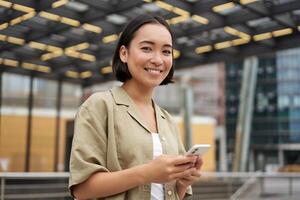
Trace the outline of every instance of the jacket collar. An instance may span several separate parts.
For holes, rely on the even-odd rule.
[[[131,98],[127,93],[122,87],[117,86],[115,87],[114,87],[110,90],[112,94],[114,100],[117,105],[124,105],[128,107],[129,106],[133,104],[131,103],[133,103]]]
[[[144,128],[149,132],[151,132],[147,126],[146,125],[144,121],[140,115],[141,115],[133,101],[126,91],[121,87],[115,87],[110,90],[114,100],[117,105],[125,105],[127,108],[127,112]],[[157,104],[154,103],[154,101],[153,100],[154,106],[156,117],[156,121],[158,128],[158,132],[161,132],[162,130],[162,119],[165,119],[165,117],[160,108]]]

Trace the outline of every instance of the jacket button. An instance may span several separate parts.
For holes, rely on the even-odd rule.
[[[167,193],[170,197],[172,195],[172,191],[170,190],[168,190]]]

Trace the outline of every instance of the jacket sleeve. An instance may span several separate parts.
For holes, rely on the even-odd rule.
[[[74,135],[73,139],[70,160],[70,172],[69,187],[71,191],[73,186],[83,182],[89,178],[93,173],[101,171],[102,172],[106,172],[110,171],[106,168],[107,152],[107,146],[106,121],[107,111],[104,105],[93,108],[91,104],[87,104],[80,107],[76,115],[75,122],[74,131]]]

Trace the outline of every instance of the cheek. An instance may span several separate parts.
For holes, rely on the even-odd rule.
[[[172,58],[168,58],[166,61],[166,65],[170,70],[173,64],[173,59]]]
[[[149,59],[147,55],[142,53],[135,53],[134,56],[132,56],[130,60],[131,64],[138,65],[142,65]]]
[[[135,57],[141,62],[146,62],[150,61],[153,56],[151,53],[140,53]]]

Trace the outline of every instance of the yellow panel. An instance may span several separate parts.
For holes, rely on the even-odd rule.
[[[209,122],[193,122],[192,125],[192,131],[193,135],[192,140],[193,144],[210,144],[211,146],[210,150],[203,156],[204,163],[202,169],[204,171],[215,171],[216,169],[215,153],[216,149],[215,144],[215,124],[211,122],[207,121]],[[178,122],[179,135],[180,134],[183,144],[185,144],[185,137],[184,128],[182,120]],[[197,120],[192,120],[195,121]]]
[[[3,160],[8,161],[7,170],[1,168],[0,171],[21,172],[25,170],[25,151],[26,145],[27,123],[27,116],[14,116],[2,115],[2,123],[0,139],[0,159]],[[55,117],[42,117],[34,116],[32,120],[32,133],[30,157],[30,171],[36,172],[47,171],[54,171],[54,155],[55,133]],[[64,166],[66,127],[66,119],[61,119],[60,127],[59,144],[59,154],[58,161],[59,171],[64,171]]]
[[[34,117],[32,121],[32,133],[31,150],[30,171],[53,171],[54,164],[54,154],[55,132],[55,118],[51,117]]]
[[[1,115],[1,132],[0,139],[1,143],[0,148],[0,160],[7,160],[7,169],[0,168],[0,171],[21,172],[25,170],[25,155],[26,141],[26,137],[27,119],[23,117],[15,116],[5,116]]]
[[[25,167],[25,157],[27,117],[25,116],[2,116],[2,123],[0,139],[1,143],[0,150],[0,158],[9,160],[8,171],[24,171]],[[54,171],[54,156],[55,134],[55,117],[39,117],[35,116],[33,119],[32,134],[30,171]],[[216,166],[215,159],[215,147],[214,140],[215,125],[212,123],[199,122],[197,123],[193,123],[193,143],[196,144],[207,143],[212,145],[212,148],[203,156],[204,162],[203,171],[215,171]],[[59,141],[59,147],[58,168],[60,172],[64,170],[65,151],[66,123],[67,119],[61,119]],[[179,132],[184,144],[184,138],[183,123],[178,121]]]
[[[203,171],[214,171],[216,170],[215,155],[215,139],[214,131],[215,133],[215,128],[214,124],[193,124],[192,131],[193,129],[193,144],[209,144],[212,146],[211,147],[208,152],[203,155],[204,164],[202,168]]]

